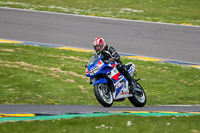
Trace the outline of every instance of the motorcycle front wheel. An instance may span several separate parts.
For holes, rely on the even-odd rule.
[[[137,81],[136,84],[137,82],[137,87],[143,90],[143,91],[142,95],[134,94],[133,95],[133,96],[128,98],[131,103],[136,107],[143,107],[146,103],[146,96],[145,92],[142,87]]]
[[[96,98],[101,105],[105,107],[111,107],[113,103],[113,98],[112,93],[107,84],[99,83],[101,84],[98,84],[94,85],[94,91]]]

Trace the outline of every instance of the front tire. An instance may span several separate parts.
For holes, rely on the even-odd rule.
[[[111,107],[113,103],[113,98],[112,93],[107,84],[99,83],[101,84],[98,84],[94,85],[94,91],[96,98],[101,105],[105,107]]]
[[[133,94],[133,96],[128,98],[131,103],[136,107],[143,107],[146,103],[146,95],[142,87],[139,83],[135,82],[137,83],[137,87],[143,90],[143,94],[141,96],[136,94]]]

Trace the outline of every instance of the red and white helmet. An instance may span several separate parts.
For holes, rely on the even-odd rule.
[[[93,42],[93,46],[97,54],[98,54],[103,51],[107,44],[103,38],[104,37],[99,37],[95,38]]]

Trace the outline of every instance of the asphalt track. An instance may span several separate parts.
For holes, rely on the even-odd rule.
[[[184,26],[172,24],[149,23],[136,21],[113,19],[109,19],[94,17],[84,16],[65,14],[60,14],[45,12],[41,12],[20,10],[12,9],[0,8],[0,37],[7,39],[20,40],[36,42],[55,44],[92,49],[92,42],[95,37],[99,36],[103,36],[107,41],[107,43],[115,47],[118,52],[127,53],[162,58],[185,61],[189,62],[200,63],[200,26]]]
[[[85,113],[102,112],[121,111],[162,111],[177,112],[200,112],[200,105],[191,105],[186,106],[182,105],[170,106],[171,105],[165,106],[146,106],[142,107],[126,106],[114,106],[107,108],[100,105],[0,105],[0,113],[33,113],[50,114],[54,114],[73,113]]]
[[[200,63],[200,27],[196,26],[193,27],[189,26],[173,25],[132,21],[89,17],[83,16],[69,15],[20,10],[0,8],[0,37],[16,40],[21,40],[54,44],[85,48],[91,48],[92,39],[98,36],[102,36],[120,52],[134,54],[156,57]],[[0,105],[0,113],[39,113],[46,112],[50,113],[79,112],[97,112],[120,111],[185,111],[196,112],[200,111],[200,106],[146,106],[142,108],[137,108],[130,106],[114,106],[110,108],[105,108],[101,106],[77,105]]]

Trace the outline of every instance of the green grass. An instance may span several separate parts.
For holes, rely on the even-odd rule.
[[[77,52],[44,47],[28,46],[17,44],[0,44],[0,89],[1,91],[0,104],[60,104],[83,105],[100,105],[95,98],[93,91],[93,86],[89,84],[89,79],[85,77],[85,65],[93,53]],[[133,60],[122,58],[123,63],[134,62],[139,77],[143,79],[139,82],[145,90],[147,95],[147,105],[181,104],[200,104],[200,69],[176,65],[151,62],[137,60]],[[126,101],[118,103],[114,103],[114,105],[131,105],[127,99]]]
[[[180,24],[183,23],[196,25],[200,25],[200,1],[198,0],[99,0],[72,0],[33,0],[0,0],[0,6],[1,6],[30,9],[47,11],[60,12],[76,14],[90,15],[108,17],[117,18],[121,18],[137,20],[141,20],[159,22],[176,23]]]
[[[25,121],[17,122],[10,122],[0,123],[0,129],[1,133],[13,133],[11,132],[20,133],[47,133],[45,132],[52,133],[62,133],[66,132],[67,133],[71,132],[92,133],[120,133],[124,132],[129,133],[129,132],[140,133],[175,133],[173,132],[180,133],[199,133],[200,131],[200,125],[199,127],[200,120],[200,116],[177,116],[159,117],[155,117],[129,116],[108,116],[104,117],[81,118],[65,119],[52,120],[40,121],[33,121],[23,122]]]

